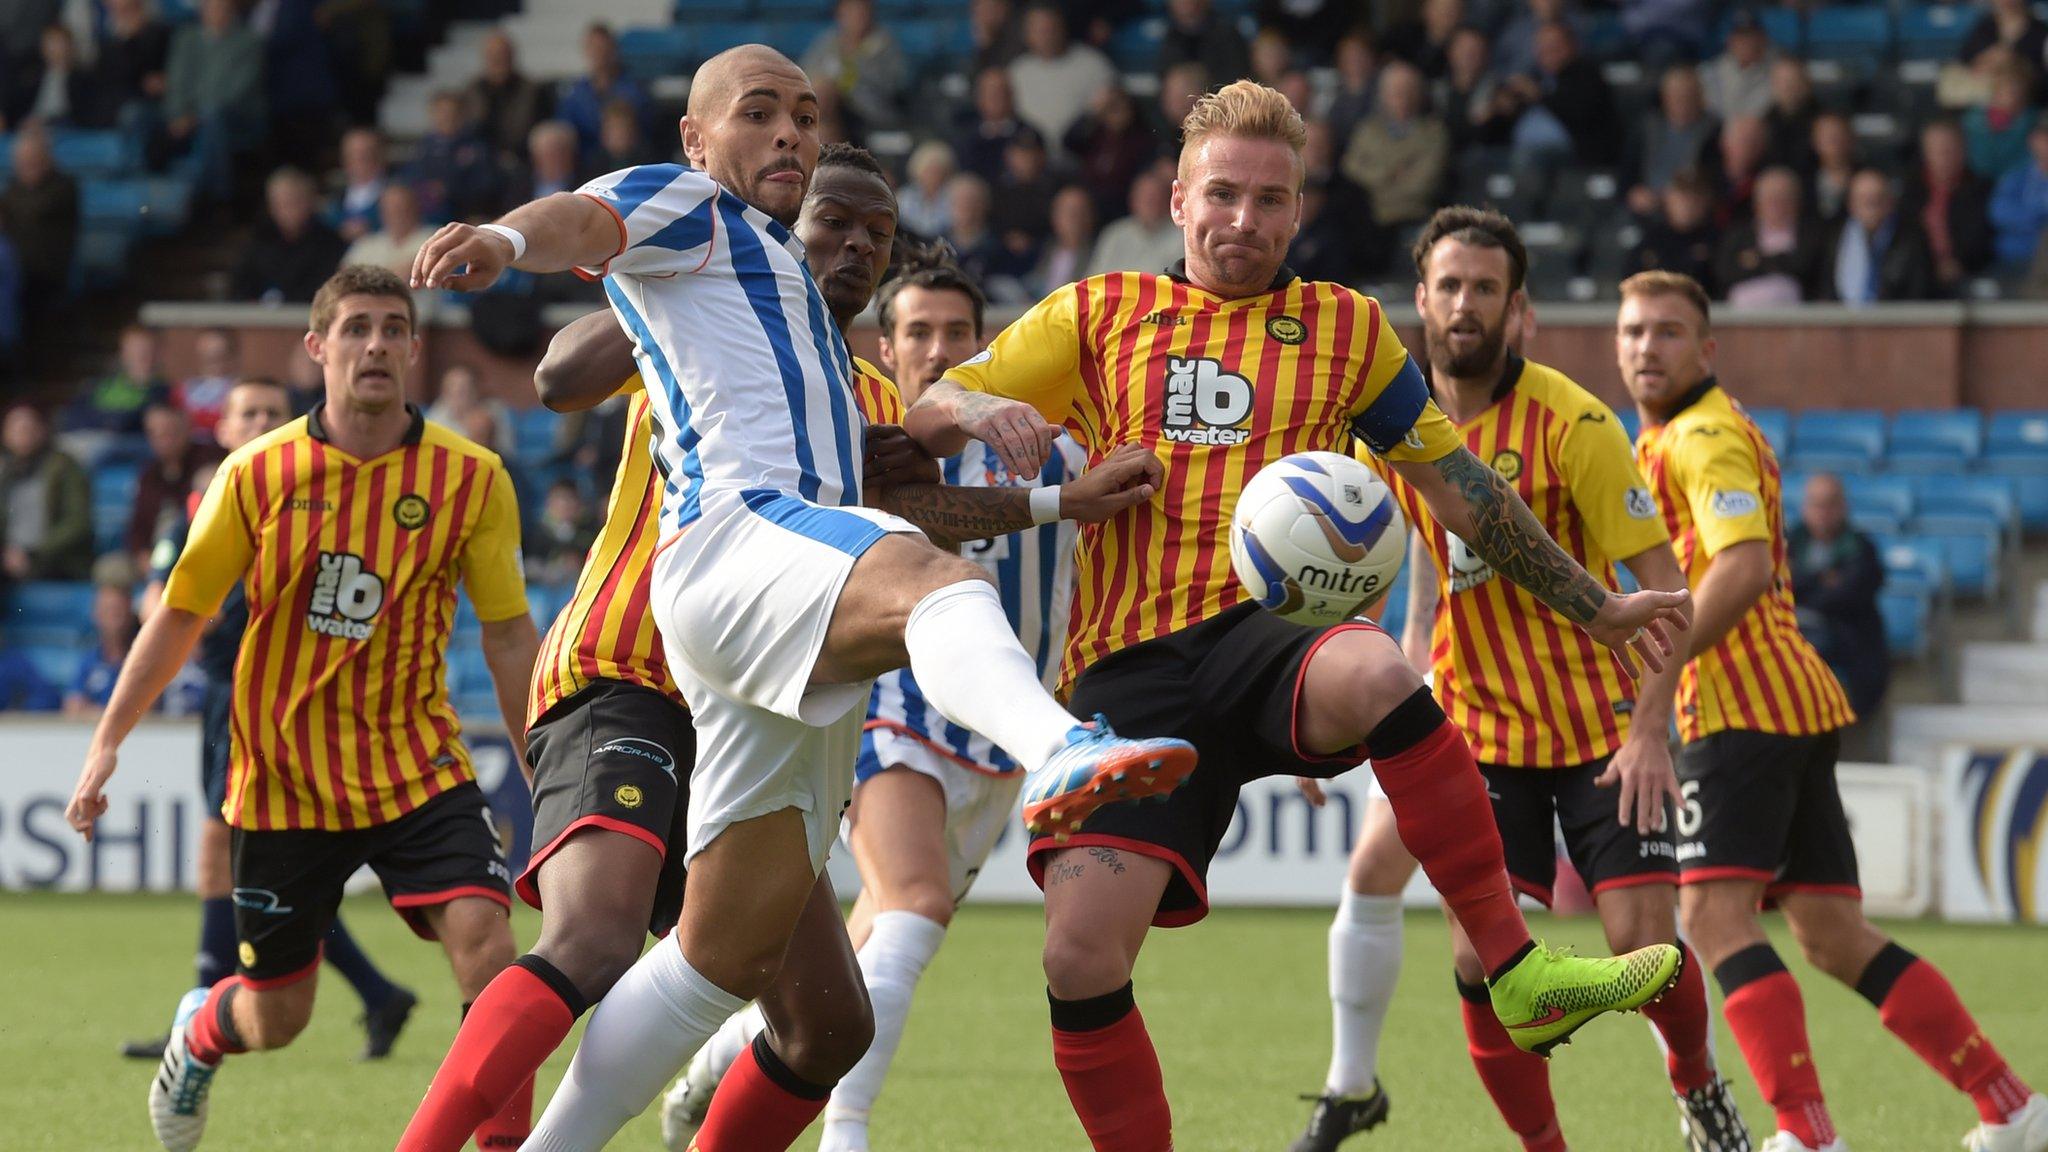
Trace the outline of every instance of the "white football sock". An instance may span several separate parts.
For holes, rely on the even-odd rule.
[[[719,988],[691,967],[672,935],[647,952],[605,996],[594,1012],[564,1078],[521,1152],[592,1152],[603,1147],[629,1120],[643,1112],[682,1068],[689,1055],[703,1045],[746,1002]]]
[[[1078,722],[1048,694],[1029,655],[1021,648],[992,583],[980,579],[959,581],[929,593],[912,610],[905,628],[905,644],[918,687],[942,715],[990,739],[1028,771],[1034,771],[1059,749]]]
[[[818,1147],[818,1152],[870,1152],[868,1129],[865,1119],[836,1118],[828,1115]]]
[[[693,1081],[711,1085],[720,1082],[740,1055],[750,1047],[753,1041],[765,1028],[765,1019],[757,1002],[730,1018],[693,1058],[688,1072]]]
[[[866,1148],[866,1122],[900,1042],[916,984],[945,939],[946,926],[912,911],[881,911],[873,917],[871,935],[857,954],[873,1009],[874,1038],[863,1058],[844,1076],[834,1090],[826,1111],[829,1132],[819,1152],[842,1152]],[[842,1137],[859,1136],[859,1144],[835,1145],[829,1127],[835,1121],[848,1122],[860,1131],[841,1133]]]
[[[1328,935],[1329,991],[1333,1009],[1333,1055],[1326,1083],[1328,1094],[1356,1097],[1370,1093],[1376,1077],[1378,1048],[1387,1013],[1399,976],[1403,953],[1403,910],[1400,896],[1368,896],[1352,892],[1347,885]]]

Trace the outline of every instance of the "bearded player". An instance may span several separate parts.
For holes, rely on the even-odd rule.
[[[157,1139],[174,1152],[199,1145],[212,1081],[226,1056],[288,1046],[309,1022],[322,946],[350,877],[366,864],[378,874],[390,903],[420,936],[441,942],[467,1003],[516,955],[508,915],[510,876],[446,690],[445,659],[461,585],[482,621],[482,649],[515,750],[524,753],[521,699],[537,650],[519,562],[519,516],[510,478],[495,454],[427,420],[405,400],[407,376],[421,354],[412,298],[404,282],[382,267],[345,266],[315,294],[304,347],[324,371],[326,399],[306,415],[245,444],[224,461],[195,516],[188,541],[118,680],[66,815],[89,838],[122,740],[182,665],[229,591],[243,585],[250,618],[235,664],[230,780],[223,814],[231,826],[239,973],[181,999],[149,1104]],[[473,1126],[483,1147],[515,1147],[528,1133],[527,1101],[514,1099]]]
[[[1696,282],[1680,274],[1649,271],[1624,281],[1615,341],[1622,379],[1643,420],[1636,451],[1697,596],[1689,656],[1676,696],[1682,749],[1677,768],[1686,803],[1678,831],[1682,915],[1688,939],[1723,988],[1725,1017],[1779,1126],[1764,1152],[1847,1152],[1828,1112],[1808,1039],[1801,991],[1762,931],[1757,912],[1767,899],[1781,908],[1807,960],[1872,1003],[1886,1027],[1975,1105],[1981,1122],[1963,1137],[1971,1152],[2048,1151],[2048,1098],[2030,1090],[1991,1045],[1941,972],[1873,927],[1863,914],[1855,851],[1835,776],[1840,730],[1855,719],[1841,684],[1797,628],[1784,534],[1781,477],[1775,454],[1754,422],[1715,377],[1708,297]]]
[[[1502,580],[1457,536],[1446,531],[1401,473],[1371,458],[1414,528],[1412,554],[1428,558],[1412,575],[1404,646],[1479,759],[1515,890],[1549,905],[1556,866],[1554,826],[1562,826],[1573,865],[1590,886],[1611,949],[1676,942],[1677,863],[1666,802],[1678,793],[1667,740],[1678,662],[1633,684],[1608,654],[1525,590]],[[1510,350],[1507,335],[1522,326],[1527,253],[1512,223],[1497,212],[1455,206],[1437,211],[1415,244],[1416,304],[1426,336],[1432,397],[1456,425],[1467,449],[1499,470],[1573,558],[1613,587],[1618,562],[1644,587],[1677,590],[1687,586],[1626,436],[1609,408],[1564,375]],[[1325,1152],[1388,1115],[1373,1067],[1402,947],[1400,894],[1414,871],[1385,799],[1373,797],[1330,939],[1335,1048],[1326,1088],[1293,1152]],[[1488,1005],[1483,970],[1468,938],[1452,921],[1453,953],[1469,1050],[1482,1082],[1510,1127],[1531,1152],[1565,1149],[1544,1060],[1517,1048]],[[1748,1134],[1708,1051],[1709,1011],[1699,967],[1689,959],[1673,992],[1643,1009],[1664,1040],[1670,1080],[1693,1152],[1747,1152]]]
[[[1480,774],[1465,741],[1385,634],[1365,621],[1307,629],[1260,610],[1231,572],[1224,540],[1241,485],[1265,463],[1296,451],[1340,449],[1354,436],[1384,455],[1483,560],[1601,640],[1661,668],[1668,627],[1683,627],[1683,592],[1610,593],[1554,544],[1508,484],[1463,448],[1376,302],[1336,285],[1300,282],[1282,263],[1299,222],[1304,126],[1283,94],[1243,80],[1202,98],[1187,116],[1171,211],[1186,235],[1186,260],[1165,273],[1094,276],[1047,298],[923,395],[905,425],[929,452],[951,454],[972,438],[993,445],[1011,470],[1029,476],[1042,465],[1052,426],[1066,425],[1094,457],[1135,441],[1162,455],[1167,477],[1159,499],[1080,536],[1075,615],[1062,675],[1075,705],[1141,732],[1185,737],[1207,752],[1189,782],[1162,803],[1105,809],[1081,820],[1066,844],[1046,837],[1031,845],[1030,868],[1045,888],[1054,1058],[1082,1124],[1097,1149],[1160,1152],[1172,1145],[1170,1114],[1155,1051],[1136,1007],[1130,974],[1149,927],[1191,924],[1207,913],[1205,874],[1247,780],[1274,773],[1330,776],[1370,756],[1381,772],[1402,833],[1476,945],[1498,1014],[1521,1047],[1547,1050],[1600,1012],[1646,1004],[1678,976],[1679,952],[1665,944],[1612,960],[1579,959],[1536,947],[1513,900]]]

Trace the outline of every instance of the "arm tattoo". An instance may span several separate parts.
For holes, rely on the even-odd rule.
[[[1582,625],[1592,622],[1607,597],[1607,591],[1552,540],[1507,480],[1461,447],[1436,463],[1437,470],[1469,507],[1471,530],[1465,542],[1489,565],[1563,615]]]
[[[1033,527],[1028,489],[969,487],[951,485],[909,484],[881,488],[875,496],[881,509],[905,518],[935,538],[942,546],[1006,535]]]

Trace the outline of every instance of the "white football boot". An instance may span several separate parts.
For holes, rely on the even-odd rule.
[[[1962,1143],[1967,1152],[2048,1152],[2048,1097],[2035,1092],[2023,1107],[2001,1124],[1981,1123],[1964,1136]]]
[[[149,1110],[154,1133],[167,1152],[190,1152],[198,1146],[205,1127],[209,1088],[218,1066],[204,1063],[190,1053],[187,1043],[188,1023],[206,1003],[210,989],[199,987],[186,993],[178,1005],[160,1066],[149,1093]]]
[[[665,1147],[671,1152],[688,1152],[693,1138],[703,1123],[719,1081],[711,1075],[705,1065],[705,1052],[708,1046],[697,1053],[684,1073],[664,1095],[661,1104],[661,1132]]]

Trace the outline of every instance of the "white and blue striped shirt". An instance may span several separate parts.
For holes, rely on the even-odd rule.
[[[635,345],[635,356],[660,429],[654,458],[665,480],[662,534],[672,533],[696,520],[708,493],[768,489],[828,507],[859,504],[864,420],[853,398],[851,357],[807,268],[803,247],[783,225],[743,202],[699,170],[668,164],[641,166],[601,176],[579,189],[616,213],[622,236],[621,251],[603,267],[579,269],[586,277],[602,276],[611,306]]]
[[[980,563],[992,576],[1010,622],[1049,691],[1057,679],[1068,626],[1073,587],[1077,527],[1072,521],[1060,520],[1009,535],[962,545],[961,554]],[[1018,764],[987,739],[950,721],[931,708],[907,667],[878,678],[870,701],[869,724],[894,728],[926,741],[958,760],[996,772],[1014,771]],[[1013,477],[990,448],[977,441],[941,464],[946,484],[989,487],[1033,487],[1058,485],[1075,479],[1086,467],[1086,452],[1063,432],[1035,481]],[[862,780],[883,769],[871,738],[864,739],[857,774]]]

